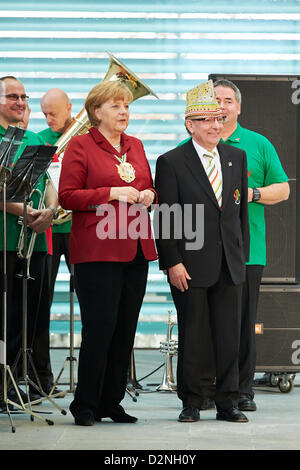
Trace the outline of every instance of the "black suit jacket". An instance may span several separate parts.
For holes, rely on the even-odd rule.
[[[219,144],[217,148],[220,156],[223,182],[222,210],[219,206],[204,168],[191,140],[157,158],[155,184],[158,195],[159,205],[155,213],[154,225],[160,266],[161,269],[167,269],[182,261],[192,279],[189,285],[207,287],[212,285],[218,280],[221,270],[223,254],[225,255],[230,274],[234,284],[239,284],[245,281],[245,263],[248,259],[249,253],[248,194],[248,186],[246,152],[225,144]],[[165,209],[172,206],[176,214],[175,218],[169,217]],[[190,239],[193,231],[196,235],[194,241]],[[200,242],[203,237],[203,247]]]

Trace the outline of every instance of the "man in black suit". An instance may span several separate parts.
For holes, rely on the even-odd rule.
[[[249,248],[247,165],[245,152],[219,142],[223,126],[222,113],[216,101],[212,81],[208,81],[188,92],[185,121],[186,127],[191,136],[191,140],[159,157],[157,161],[155,186],[158,193],[159,207],[156,212],[157,245],[161,269],[166,270],[178,316],[178,345],[177,392],[184,405],[178,421],[187,422],[199,421],[199,411],[205,397],[202,393],[204,386],[200,380],[201,355],[202,351],[198,336],[202,326],[203,311],[208,308],[216,368],[216,395],[217,419],[236,422],[248,422],[247,418],[237,407],[239,387],[238,357],[239,353],[241,290],[245,277],[245,263],[248,258]],[[168,213],[167,208],[172,208],[172,215]]]

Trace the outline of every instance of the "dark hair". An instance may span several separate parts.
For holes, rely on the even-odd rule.
[[[0,82],[3,82],[7,79],[9,79],[19,81],[16,77],[12,76],[2,76],[4,77],[0,77]],[[2,92],[3,88],[2,84],[0,83],[0,92]]]
[[[234,91],[236,99],[240,104],[242,100],[242,98],[241,93],[239,89],[232,81],[225,79],[219,79],[213,83],[214,87],[221,86],[225,87],[230,88]]]
[[[103,103],[112,98],[115,100],[126,99],[130,102],[133,100],[133,96],[131,92],[127,86],[123,83],[120,80],[114,81],[101,82],[94,86],[88,95],[85,101],[85,107],[90,121],[93,126],[97,126],[99,123],[95,114],[96,109],[100,107]]]
[[[1,77],[0,80],[3,81],[6,79],[11,79],[19,81],[18,80],[16,77],[12,76],[3,76],[5,77]]]

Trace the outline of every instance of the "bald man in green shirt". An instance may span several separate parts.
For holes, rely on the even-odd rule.
[[[54,146],[58,140],[68,127],[72,120],[71,112],[72,108],[72,105],[68,96],[64,91],[58,88],[52,88],[43,95],[41,99],[41,108],[44,114],[49,127],[37,133],[49,144]],[[69,239],[71,228],[71,220],[60,224],[53,224],[52,231],[53,253],[51,263],[50,288],[50,306],[53,299],[56,278],[59,268],[61,256],[64,255],[67,264],[70,271],[69,256]]]
[[[243,288],[242,320],[240,346],[240,393],[239,408],[243,411],[255,411],[254,392],[252,387],[255,372],[256,360],[255,326],[260,284],[262,279],[263,269],[267,262],[266,255],[266,238],[264,206],[275,204],[288,199],[290,191],[287,176],[283,169],[275,148],[268,139],[257,133],[242,127],[238,122],[238,118],[241,112],[241,92],[234,83],[224,78],[214,83],[217,100],[223,112],[225,118],[221,141],[245,151],[247,156],[248,178],[248,204],[250,235],[250,254],[246,269],[246,281]],[[206,370],[212,370],[213,366],[210,364]]]

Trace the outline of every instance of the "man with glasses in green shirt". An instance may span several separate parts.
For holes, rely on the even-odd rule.
[[[222,138],[225,143],[239,148],[246,151],[248,171],[248,203],[250,234],[250,254],[246,269],[247,275],[243,290],[242,321],[240,348],[240,394],[239,409],[246,411],[255,411],[254,392],[252,388],[256,363],[255,326],[260,284],[264,267],[267,263],[266,256],[266,242],[264,205],[272,205],[288,199],[290,190],[287,176],[283,169],[275,148],[268,139],[257,133],[242,127],[237,121],[241,111],[241,93],[234,83],[227,80],[219,80],[214,83],[217,99],[225,117],[224,128],[222,134]]]
[[[240,355],[239,365],[240,369],[240,393],[239,408],[243,411],[255,411],[254,392],[252,388],[256,363],[255,325],[260,285],[264,267],[267,263],[266,256],[266,241],[264,205],[272,205],[288,199],[290,190],[287,176],[283,169],[275,148],[268,139],[257,133],[242,127],[238,122],[238,118],[241,112],[241,93],[237,86],[229,80],[222,79],[213,83],[219,105],[223,112],[224,122],[221,141],[245,151],[247,156],[248,178],[248,204],[250,235],[250,254],[246,269],[246,281],[243,287],[242,322],[241,328]],[[211,370],[213,366],[209,365],[206,370]]]
[[[69,99],[68,95],[62,90],[54,87],[44,94],[41,100],[41,109],[44,114],[49,127],[38,133],[49,145],[55,145],[58,140],[68,127],[72,120],[71,112],[72,108],[72,104]],[[61,255],[64,255],[68,267],[70,272],[69,255],[69,240],[71,228],[71,220],[60,224],[54,224],[52,228],[52,235],[53,253],[51,263],[50,288],[50,306],[52,303],[54,293],[55,283],[59,268]]]
[[[52,183],[47,184],[47,178],[46,173],[39,181],[35,188],[39,189],[42,193],[46,190],[45,199],[45,208],[38,210],[39,195],[34,194],[32,198],[33,206],[27,205],[27,211],[28,225],[37,235],[30,263],[30,275],[35,279],[28,282],[28,345],[31,346],[34,338],[34,331],[39,309],[47,249],[45,230],[50,226],[55,215],[58,202]],[[22,330],[22,280],[16,276],[22,272],[22,260],[17,257],[17,246],[22,225],[18,223],[19,216],[23,216],[24,207],[22,203],[12,203],[8,202],[6,218],[7,222],[7,351],[7,365],[12,365],[21,346]],[[0,77],[0,141],[2,140],[8,126],[17,126],[23,120],[27,105],[28,97],[25,92],[23,84],[13,76]],[[14,164],[28,145],[45,145],[43,139],[33,132],[25,131],[21,144],[14,158]],[[1,202],[0,207],[0,255],[1,259],[0,276],[3,280],[3,215]],[[2,325],[3,306],[1,301],[0,311]],[[0,291],[3,297],[3,285],[1,281]]]

